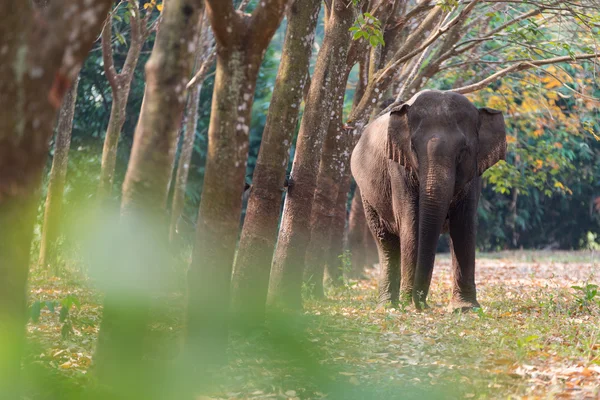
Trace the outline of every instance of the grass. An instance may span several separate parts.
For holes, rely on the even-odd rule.
[[[456,314],[446,311],[450,290],[450,264],[446,254],[437,258],[429,301],[432,309],[420,313],[411,308],[375,310],[376,270],[367,271],[367,280],[350,282],[342,288],[330,290],[328,300],[323,302],[308,300],[302,318],[291,321],[274,321],[264,330],[248,335],[232,334],[228,366],[218,373],[219,377],[202,398],[468,398],[481,399],[530,398],[597,398],[600,394],[600,295],[594,294],[594,268],[588,252],[540,252],[520,251],[478,255],[477,285],[482,308],[466,314]],[[101,298],[85,276],[66,269],[59,277],[52,278],[37,270],[31,275],[30,301],[60,300],[69,294],[77,295],[81,308],[73,307],[69,316],[73,329],[64,337],[57,310],[42,309],[39,322],[27,325],[30,342],[27,364],[42,367],[55,379],[62,377],[70,384],[88,385],[94,345],[99,327]],[[181,329],[179,314],[184,300],[182,295],[175,293],[166,300],[152,332],[169,340],[169,344],[159,357],[174,358]],[[31,398],[54,398],[39,395],[40,391],[32,382]]]

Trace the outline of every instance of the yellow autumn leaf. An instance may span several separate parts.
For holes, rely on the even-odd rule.
[[[549,76],[541,80],[546,84],[544,85],[546,89],[551,89],[562,86],[562,83],[557,79],[551,76]]]
[[[537,170],[541,169],[543,165],[543,161],[539,159],[535,160],[535,169]]]
[[[162,4],[158,4],[157,7],[156,7],[159,12],[162,12],[163,8],[163,4],[161,3]]]
[[[504,101],[502,97],[500,96],[491,96],[488,100],[487,105],[489,108],[498,109],[502,108],[504,104]]]
[[[507,143],[511,144],[512,143],[516,143],[517,141],[517,140],[514,136],[510,135],[507,135]]]
[[[559,149],[564,147],[563,146],[560,142],[555,142],[554,145],[554,147],[559,148]]]
[[[542,134],[543,136],[544,130],[543,128],[539,128],[534,131],[533,132],[533,136],[537,138],[541,136]]]
[[[144,9],[148,9],[153,7],[153,4],[151,3],[145,3],[144,5]]]
[[[554,101],[558,100],[558,96],[557,92],[554,91],[550,91],[546,93],[546,97],[551,100],[555,100]]]

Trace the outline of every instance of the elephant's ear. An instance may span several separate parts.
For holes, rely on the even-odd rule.
[[[411,104],[405,103],[391,110],[389,120],[386,144],[386,150],[388,158],[406,167],[410,167],[409,159],[410,155],[410,132],[408,122],[408,111]]]
[[[506,141],[506,134],[504,118],[501,111],[488,108],[479,109],[480,126],[478,134],[479,140],[479,146],[477,163],[478,167],[478,175],[480,175],[486,170],[495,164],[500,160],[505,160],[507,144]]]

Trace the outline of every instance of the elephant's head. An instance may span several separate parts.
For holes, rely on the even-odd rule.
[[[420,93],[407,102],[391,111],[387,136],[387,154],[390,159],[400,164],[410,171],[418,182],[419,203],[418,240],[418,252],[413,295],[413,299],[417,308],[427,296],[434,260],[437,241],[452,202],[460,201],[461,193],[465,193],[473,183],[475,178],[479,176],[487,169],[506,156],[506,135],[503,114],[498,111],[486,108],[477,109],[465,96],[452,92],[426,91]]]

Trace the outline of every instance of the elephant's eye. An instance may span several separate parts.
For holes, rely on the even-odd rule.
[[[411,142],[411,151],[415,153],[416,155],[416,150],[413,142]]]

